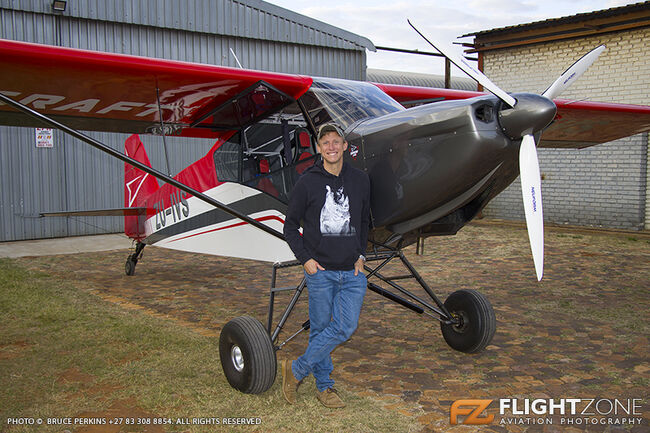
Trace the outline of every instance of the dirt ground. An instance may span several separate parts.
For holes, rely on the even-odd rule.
[[[457,289],[473,288],[486,295],[494,307],[498,327],[492,343],[480,354],[468,355],[454,351],[444,343],[437,320],[408,310],[368,291],[357,333],[349,341],[333,354],[337,386],[382,401],[387,408],[416,417],[424,432],[490,431],[529,432],[543,431],[650,432],[650,407],[648,403],[650,384],[650,238],[645,234],[582,232],[547,229],[545,279],[537,283],[524,227],[480,223],[467,226],[456,236],[426,239],[424,255],[416,255],[413,247],[406,248],[405,253],[441,300]],[[222,326],[237,315],[251,315],[266,323],[271,267],[267,263],[187,253],[147,247],[134,276],[128,278],[123,271],[128,250],[17,259],[21,264],[65,279],[112,302],[170,319],[204,334],[217,336]],[[535,415],[499,414],[499,399],[516,399],[522,405],[526,399],[568,399],[573,398],[603,400],[600,410],[607,413],[607,402],[634,399],[641,405],[634,416],[544,416],[554,424],[540,425]],[[495,415],[494,421],[483,426],[450,425],[450,406],[455,400],[472,399],[495,399],[486,413]],[[303,296],[279,339],[292,335],[307,318],[306,300]],[[297,357],[307,345],[304,332],[278,352],[278,359]],[[298,283],[299,269],[282,270],[277,286],[290,286]],[[276,322],[291,294],[285,291],[276,297]],[[606,419],[635,418],[643,420],[631,425],[593,421]],[[384,274],[395,275],[405,272],[392,264]]]

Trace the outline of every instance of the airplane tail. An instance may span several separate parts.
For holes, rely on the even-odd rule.
[[[160,187],[157,180],[152,176],[126,163],[125,164],[124,202],[125,207],[146,207],[146,199]],[[137,134],[132,134],[125,142],[125,151],[126,155],[150,167],[151,165],[144,146],[142,142]],[[125,234],[129,237],[138,240],[142,240],[145,236],[144,223],[146,219],[146,214],[134,216],[125,216]]]

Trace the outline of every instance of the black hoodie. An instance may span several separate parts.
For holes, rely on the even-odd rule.
[[[365,252],[369,226],[369,209],[370,185],[368,175],[344,162],[339,176],[335,176],[324,169],[322,161],[319,161],[300,177],[291,194],[284,227],[284,235],[296,258],[303,264],[312,258],[327,270],[352,270],[359,256]],[[303,229],[303,236],[298,232],[301,225]]]

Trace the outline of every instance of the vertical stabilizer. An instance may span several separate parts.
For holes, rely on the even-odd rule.
[[[124,201],[125,207],[147,207],[146,200],[149,196],[159,188],[157,180],[152,176],[126,163],[125,164],[125,170]],[[125,151],[126,155],[146,165],[151,166],[150,162],[143,144],[138,135],[134,134],[125,141]],[[131,238],[141,240],[145,237],[144,224],[147,215],[139,215],[137,216],[125,216],[125,234]]]

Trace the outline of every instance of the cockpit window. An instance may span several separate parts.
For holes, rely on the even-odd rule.
[[[331,121],[335,122],[345,129],[352,124],[362,119],[376,117],[402,110],[405,108],[373,84],[364,82],[325,78],[315,78],[310,90],[327,112],[329,118],[319,122],[320,119],[315,119],[316,124]]]

